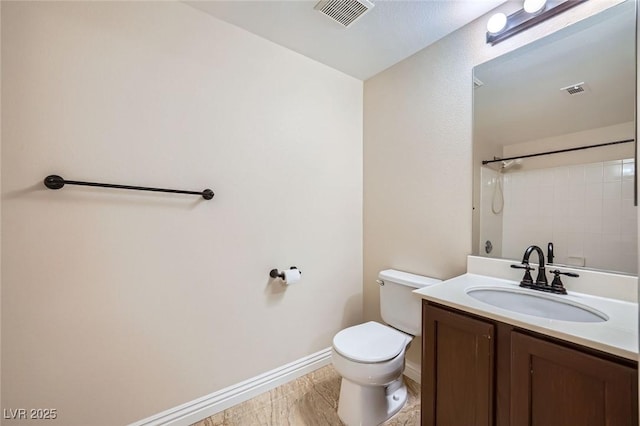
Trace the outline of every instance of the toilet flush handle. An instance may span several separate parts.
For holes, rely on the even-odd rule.
[[[381,286],[384,286],[385,285],[384,281],[377,279],[376,278],[376,282]]]

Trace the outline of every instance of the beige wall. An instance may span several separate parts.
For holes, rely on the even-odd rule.
[[[172,2],[2,2],[2,286],[2,408],[57,408],[59,425],[118,425],[138,420],[236,383],[328,347],[337,330],[362,320],[362,82],[217,20],[186,5]],[[68,179],[201,190],[209,186],[217,193],[212,202],[189,196],[68,187],[54,192],[43,187],[42,178],[56,172]],[[301,284],[285,289],[268,283],[268,270],[296,265],[303,271]],[[23,420],[3,424],[32,424]]]
[[[486,21],[489,15],[483,17],[365,82],[364,110],[364,319],[378,319],[379,303],[378,290],[375,280],[378,271],[389,267],[439,278],[449,278],[465,271],[466,256],[472,248],[472,67],[512,50],[619,2],[619,0],[600,0],[584,3],[555,18],[494,46],[485,44]],[[415,364],[420,362],[420,343],[415,342],[409,353],[408,361]],[[520,6],[511,1],[500,8],[508,13]]]

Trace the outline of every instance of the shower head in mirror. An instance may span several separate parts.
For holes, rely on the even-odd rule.
[[[500,171],[502,173],[503,173],[510,169],[517,169],[521,167],[523,160],[520,158],[516,158],[518,159],[514,159],[501,162]]]

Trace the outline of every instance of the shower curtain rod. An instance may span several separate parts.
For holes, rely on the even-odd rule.
[[[483,160],[481,165],[498,162],[519,159],[540,156],[561,153],[593,148],[626,143],[635,142],[635,139],[626,139],[628,140],[623,140],[592,145],[578,147],[565,149],[532,154],[528,154],[524,155],[505,158],[496,159],[492,160]]]

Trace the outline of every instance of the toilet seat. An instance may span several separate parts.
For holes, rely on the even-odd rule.
[[[410,341],[412,337],[392,328],[373,321],[365,323],[347,328],[336,334],[333,340],[333,348],[341,355],[356,362],[365,363],[375,363],[387,361],[392,359],[402,352]]]

